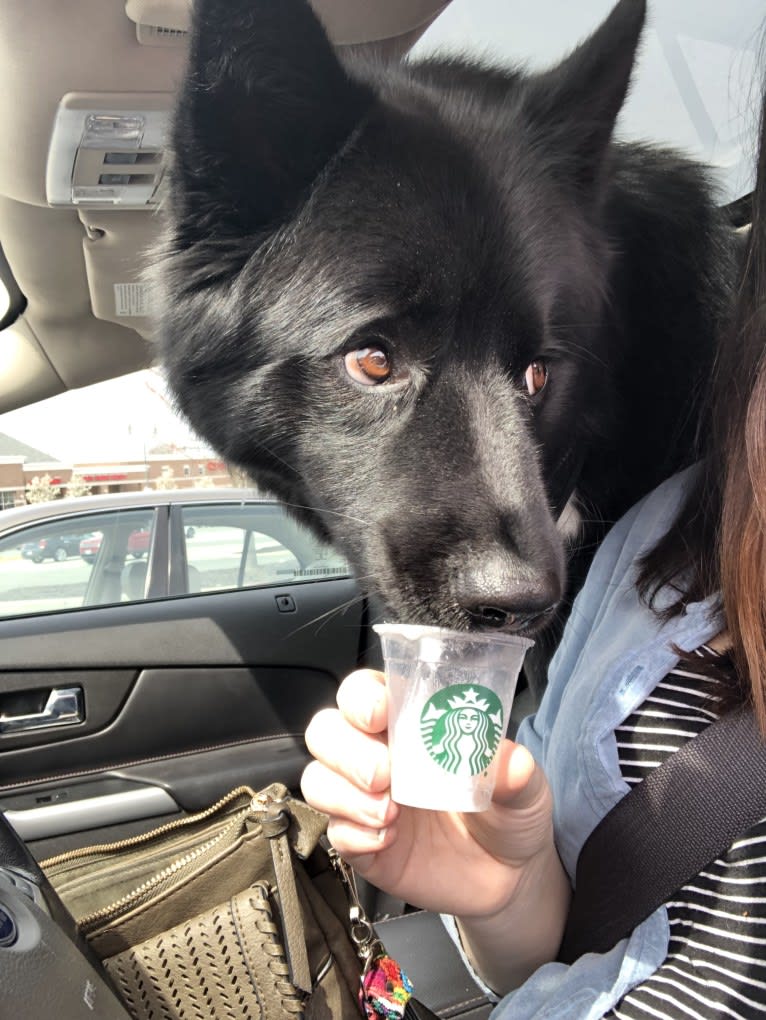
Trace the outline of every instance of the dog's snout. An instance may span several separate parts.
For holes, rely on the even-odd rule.
[[[506,564],[498,563],[493,565],[484,565],[476,569],[463,572],[455,594],[458,603],[468,618],[469,626],[473,629],[501,629],[507,632],[523,632],[533,630],[553,612],[561,596],[561,581],[556,571],[530,571],[521,576],[509,570]]]
[[[439,528],[427,527],[415,515],[387,515],[378,522],[382,565],[381,594],[390,611],[405,619],[461,630],[495,630],[511,633],[535,634],[550,622],[562,598],[565,575],[564,547],[545,504],[534,500],[534,489],[529,497],[532,509],[513,505],[501,513],[491,506],[488,497],[482,501],[478,489],[464,507],[454,508],[441,515]]]
[[[520,632],[530,629],[537,621],[542,619],[554,607],[551,605],[539,613],[512,613],[500,606],[488,605],[480,605],[473,609],[468,608],[468,613],[472,623],[475,627],[483,629],[500,629],[513,632]]]
[[[490,628],[500,628],[508,621],[508,614],[502,607],[483,605],[478,605],[475,610],[470,612],[478,624]]]

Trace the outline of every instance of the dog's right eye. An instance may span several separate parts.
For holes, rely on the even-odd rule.
[[[370,386],[377,385],[389,379],[392,373],[392,364],[389,355],[381,346],[372,345],[347,352],[344,357],[344,363],[346,371],[353,380],[363,385]]]
[[[536,359],[527,367],[524,378],[524,384],[530,396],[535,396],[545,387],[548,376],[548,370],[546,362],[541,359]]]

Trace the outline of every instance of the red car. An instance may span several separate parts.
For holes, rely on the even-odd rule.
[[[131,532],[128,538],[127,552],[135,558],[141,558],[148,553],[151,532],[147,529],[142,529]],[[86,562],[93,563],[100,549],[103,535],[99,532],[82,540],[79,547],[79,553]]]

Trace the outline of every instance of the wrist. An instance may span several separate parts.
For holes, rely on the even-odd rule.
[[[459,934],[468,959],[487,984],[500,995],[520,985],[540,965],[555,960],[562,937],[571,898],[571,886],[552,840],[521,868],[511,896],[494,912],[480,916],[462,915],[456,919]]]

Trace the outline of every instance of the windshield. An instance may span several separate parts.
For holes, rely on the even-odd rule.
[[[671,144],[714,166],[722,191],[722,202],[729,202],[752,190],[752,171],[759,112],[760,82],[758,71],[766,14],[762,0],[732,0],[726,3],[695,0],[654,0],[630,95],[619,120],[617,134],[623,139],[640,139]],[[525,63],[529,69],[542,69],[555,63],[604,19],[614,5],[614,0],[558,0],[533,4],[519,0],[453,0],[413,48],[413,55],[420,56],[437,52],[464,52],[503,63]]]

